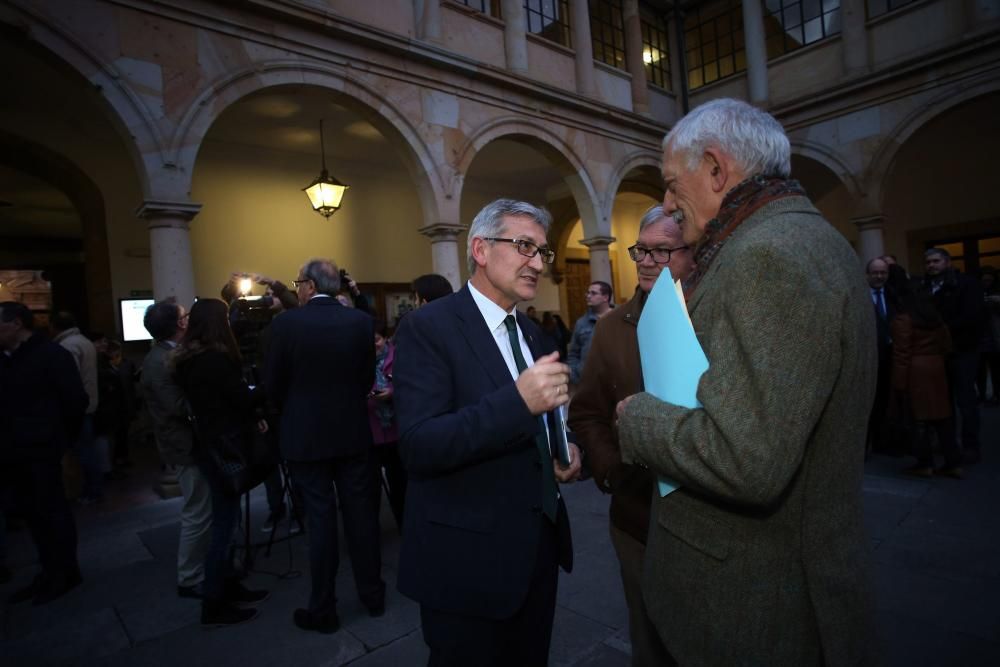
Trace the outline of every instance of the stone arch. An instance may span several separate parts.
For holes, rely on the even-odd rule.
[[[19,13],[24,23],[9,26],[3,33],[18,33],[22,43],[30,48],[30,43],[34,42],[43,50],[86,79],[97,92],[108,119],[121,138],[135,169],[143,193],[148,195],[150,191],[148,166],[152,156],[162,159],[165,142],[152,113],[143,100],[128,84],[128,77],[112,64],[105,61],[82,41],[61,25],[60,21],[45,14],[43,9],[31,3],[22,3],[13,10]]]
[[[597,192],[585,164],[571,145],[548,128],[518,117],[501,117],[486,123],[470,136],[456,153],[454,181],[450,189],[452,196],[458,199],[462,181],[479,152],[490,142],[503,138],[521,141],[541,152],[562,174],[573,196],[588,236],[610,235],[610,218],[603,213],[602,199]]]
[[[791,145],[792,154],[810,159],[821,164],[837,177],[846,189],[851,198],[855,200],[864,195],[864,189],[853,172],[835,151],[824,145],[804,140],[792,140]]]
[[[1000,80],[994,80],[963,83],[947,89],[925,103],[918,104],[887,134],[873,158],[866,179],[874,190],[880,210],[884,207],[884,184],[891,171],[900,150],[912,136],[931,121],[951,109],[985,95],[1000,91]]]
[[[615,197],[626,182],[626,178],[633,170],[651,168],[659,175],[662,167],[661,156],[654,152],[642,151],[629,154],[616,166],[609,179],[609,185],[604,201],[606,208],[604,214],[610,219]],[[653,198],[663,200],[663,191],[662,187],[657,188],[647,183],[637,181],[629,183],[627,190],[647,194]]]
[[[78,313],[90,327],[110,332],[116,329],[116,318],[113,308],[110,263],[107,237],[105,200],[101,190],[81,168],[64,156],[34,142],[0,131],[0,164],[22,171],[48,183],[65,194],[80,216],[83,242],[87,313]]]
[[[403,147],[401,155],[415,185],[422,205],[425,225],[441,222],[440,202],[446,198],[443,179],[430,150],[413,124],[391,101],[366,84],[322,64],[297,61],[273,61],[259,64],[225,76],[207,87],[194,101],[178,125],[169,149],[170,162],[178,167],[176,171],[184,174],[182,192],[188,193],[193,173],[193,167],[203,140],[209,129],[226,108],[250,94],[280,85],[311,85],[332,91],[373,125],[391,141]]]

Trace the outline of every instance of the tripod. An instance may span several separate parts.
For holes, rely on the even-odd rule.
[[[282,461],[278,465],[282,482],[281,496],[285,504],[290,510],[284,518],[289,524],[289,529],[286,535],[276,538],[280,521],[276,521],[274,527],[266,541],[258,542],[253,541],[251,535],[252,530],[251,526],[250,495],[249,491],[243,494],[244,517],[243,544],[234,547],[243,551],[243,565],[246,572],[254,570],[256,554],[260,548],[265,548],[265,557],[270,557],[272,546],[276,544],[289,541],[298,534],[304,533],[304,526],[301,519],[302,513],[296,495],[292,490],[290,477],[288,473],[286,464]],[[291,549],[289,547],[289,570],[283,575],[277,575],[280,577],[292,575]],[[292,519],[298,524],[299,531],[293,531],[291,524]]]

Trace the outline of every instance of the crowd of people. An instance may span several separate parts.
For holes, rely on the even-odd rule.
[[[558,488],[587,476],[610,498],[609,533],[620,564],[634,665],[859,665],[875,661],[860,491],[865,448],[915,456],[910,475],[957,477],[980,458],[978,403],[987,400],[984,373],[995,383],[1000,347],[1000,298],[992,271],[977,281],[957,271],[942,247],[926,251],[924,278],[912,280],[891,255],[871,260],[863,271],[852,248],[819,213],[790,173],[790,143],[771,115],[737,100],[714,100],[680,119],[663,141],[664,202],[646,210],[629,251],[639,280],[633,296],[616,307],[610,283],[595,280],[586,291],[587,310],[570,331],[556,314],[527,308],[554,253],[547,244],[550,214],[527,202],[501,198],[485,206],[472,221],[467,242],[468,282],[455,294],[448,280],[432,273],[412,281],[416,308],[400,320],[394,334],[374,315],[353,279],[328,259],[305,262],[291,286],[257,274],[266,296],[250,305],[232,280],[217,299],[199,299],[190,310],[168,298],[149,307],[143,322],[155,341],[142,364],[141,389],[162,461],[175,467],[182,492],[176,594],[201,600],[201,624],[223,627],[251,620],[269,592],[245,588],[233,566],[232,541],[241,510],[228,467],[212,454],[235,441],[264,439],[283,462],[267,478],[270,531],[290,514],[309,539],[309,598],[290,618],[302,630],[331,634],[339,629],[336,582],[341,517],[357,595],[373,618],[386,612],[379,519],[382,489],[401,537],[397,589],[418,603],[431,665],[547,665],[560,569],[573,569],[570,509]],[[34,329],[31,310],[11,302],[0,304],[3,502],[21,499],[43,571],[11,600],[46,603],[80,583],[73,516],[64,492],[60,464],[63,451],[76,442],[85,475],[85,498],[98,498],[109,449],[127,460],[127,437],[109,415],[133,413],[135,397],[118,378],[133,374],[109,341],[103,363],[69,318],[53,318],[54,342]],[[697,406],[684,408],[647,392],[637,327],[654,285],[663,278],[682,284],[691,322],[710,365],[698,383]]]
[[[911,277],[892,255],[871,259],[865,268],[877,325],[878,368],[876,396],[869,419],[868,450],[895,456],[912,456],[917,462],[903,471],[914,476],[962,479],[964,466],[980,462],[980,404],[997,404],[997,351],[1000,347],[1000,297],[994,289],[995,274],[990,266],[981,271],[979,280],[955,270],[948,250],[935,246],[926,251],[923,277]],[[943,465],[935,466],[936,452],[943,458]]]

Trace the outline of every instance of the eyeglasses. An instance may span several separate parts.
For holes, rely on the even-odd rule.
[[[689,249],[687,245],[673,248],[663,248],[661,247],[649,248],[636,244],[628,248],[628,252],[633,261],[640,262],[644,260],[647,254],[651,256],[654,262],[658,264],[665,264],[669,263],[672,253]]]
[[[310,278],[306,278],[302,279],[292,280],[294,286],[297,288],[302,284],[314,281]]]
[[[533,258],[540,253],[543,262],[547,264],[553,264],[555,257],[555,252],[546,246],[540,246],[530,241],[522,239],[487,237],[483,237],[483,240],[497,242],[509,242],[515,246],[519,254],[526,257]]]

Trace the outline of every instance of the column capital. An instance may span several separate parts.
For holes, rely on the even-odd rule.
[[[418,229],[418,232],[430,238],[433,243],[445,241],[455,242],[459,234],[467,230],[466,226],[458,224],[442,223],[436,223]]]
[[[883,229],[886,223],[886,216],[879,214],[871,215],[857,217],[850,220],[850,223],[856,226],[860,231],[879,230]]]
[[[151,221],[149,226],[186,226],[200,211],[203,205],[193,202],[158,200],[145,200],[136,210],[137,217]],[[164,222],[159,218],[170,218],[171,222]]]
[[[579,242],[592,251],[597,250],[607,250],[608,246],[617,240],[615,237],[609,236],[596,236],[588,238],[582,239]]]

